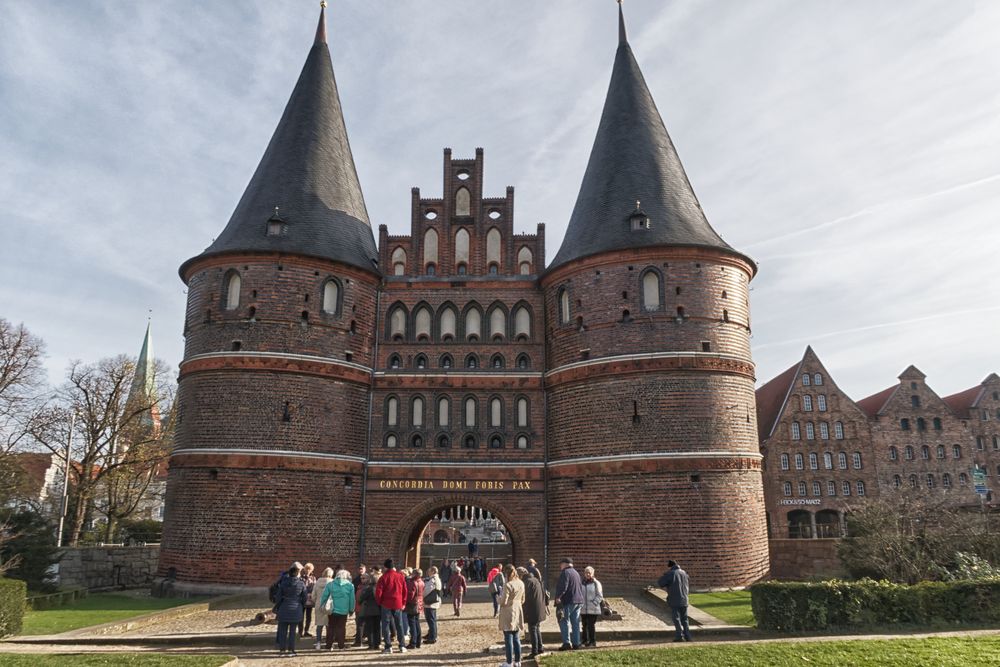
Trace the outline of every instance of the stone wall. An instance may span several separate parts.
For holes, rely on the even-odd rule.
[[[770,539],[769,543],[771,574],[772,579],[787,580],[808,580],[843,576],[844,572],[836,552],[840,539]]]
[[[97,590],[119,588],[139,588],[149,586],[155,573],[159,556],[159,545],[150,545],[137,547],[103,547],[69,548],[65,550],[59,568],[59,582],[61,587],[66,588],[82,587],[92,591]]]

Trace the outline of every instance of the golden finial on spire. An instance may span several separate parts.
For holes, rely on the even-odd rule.
[[[327,3],[326,0],[321,0],[320,4],[321,8],[325,8],[324,9],[327,7]],[[619,4],[621,1],[622,0],[619,0]]]

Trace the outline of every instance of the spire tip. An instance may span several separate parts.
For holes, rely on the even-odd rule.
[[[314,45],[327,43],[326,25],[325,16],[325,9],[327,5],[326,0],[321,0],[320,4],[321,10],[315,38]]]
[[[627,37],[623,13],[622,2],[624,0],[617,0],[618,4],[619,30],[619,44],[623,44],[627,43]]]

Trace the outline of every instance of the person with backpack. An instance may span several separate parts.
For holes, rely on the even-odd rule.
[[[409,641],[407,648],[412,650],[421,648],[422,642],[420,619],[424,609],[425,586],[421,569],[415,568],[407,579],[407,597],[405,611],[407,615],[409,630]]]
[[[424,581],[424,614],[428,630],[423,642],[430,645],[436,643],[438,634],[437,614],[442,602],[442,583],[436,566],[431,566]]]
[[[493,607],[493,617],[496,618],[498,616],[500,604],[500,596],[506,583],[505,575],[501,570],[501,564],[497,564],[490,572],[487,578],[488,588],[492,599]]]
[[[306,585],[300,577],[301,569],[296,562],[288,571],[286,576],[279,580],[278,587],[275,597],[275,610],[277,621],[277,633],[279,656],[285,656],[296,657],[296,631],[299,625],[303,620],[306,598]]]

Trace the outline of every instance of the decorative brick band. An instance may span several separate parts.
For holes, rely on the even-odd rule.
[[[543,388],[543,373],[480,373],[470,372],[448,373],[409,373],[375,372],[376,388],[385,389],[421,388],[439,390],[443,388],[454,389],[499,389],[508,388],[522,390],[539,390]]]
[[[577,362],[561,366],[546,373],[545,377],[546,385],[550,387],[585,380],[595,376],[603,377],[660,371],[687,371],[725,373],[743,376],[751,380],[755,380],[754,365],[751,361],[732,355],[712,353],[682,352],[665,352],[634,355],[624,355]]]
[[[254,352],[222,352],[197,355],[182,362],[180,368],[180,379],[196,373],[219,370],[236,370],[289,373],[314,376],[340,380],[369,386],[371,382],[371,369],[355,363],[320,357],[282,353]]]
[[[180,267],[179,274],[186,285],[196,272],[216,267],[225,268],[241,264],[261,263],[292,264],[322,271],[334,271],[340,276],[344,276],[376,286],[381,278],[377,273],[363,271],[354,266],[334,261],[300,255],[271,252],[262,252],[258,253],[222,253],[206,257],[200,256],[187,261]]]
[[[743,270],[751,280],[756,273],[757,267],[745,256],[738,253],[697,246],[650,246],[643,248],[630,248],[600,253],[569,262],[544,273],[541,279],[541,287],[547,288],[568,276],[581,271],[588,271],[606,266],[658,261],[667,258],[672,261],[713,262]]]
[[[747,471],[760,472],[762,459],[761,454],[741,452],[693,452],[689,453],[657,453],[599,457],[586,457],[550,462],[548,466],[550,478],[559,478],[615,474],[666,472],[710,472]]]
[[[175,450],[171,455],[169,462],[170,468],[230,468],[250,470],[269,469],[323,471],[362,474],[365,459],[356,456],[274,450],[232,449],[210,448],[202,449],[194,448],[190,449]]]

